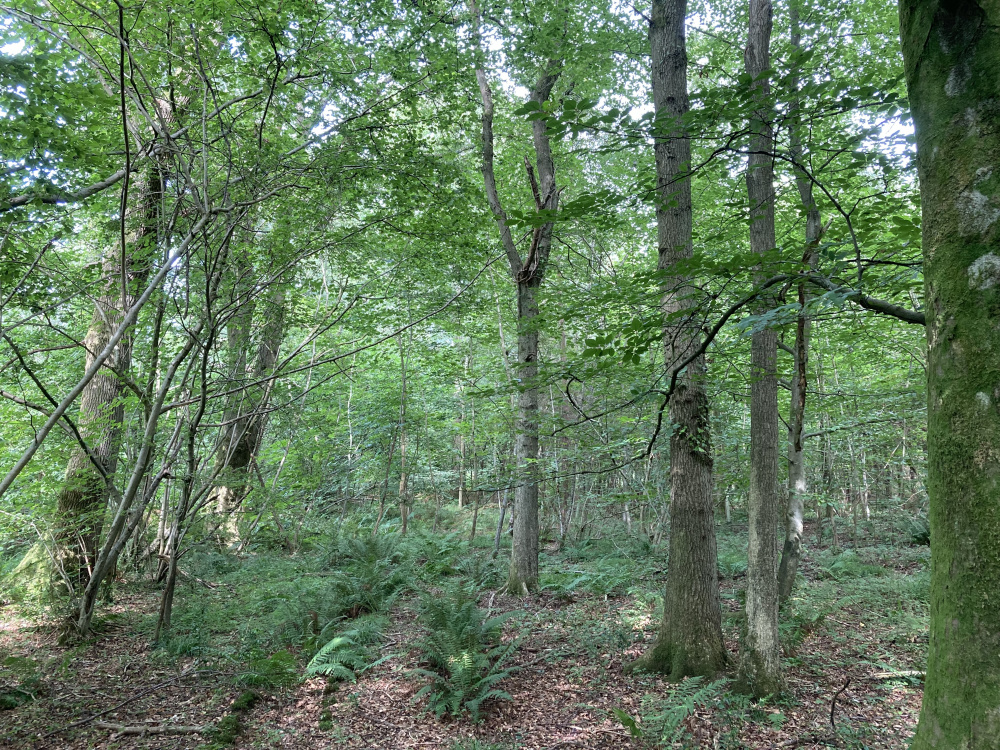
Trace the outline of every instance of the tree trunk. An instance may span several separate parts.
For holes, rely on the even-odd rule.
[[[515,454],[517,483],[514,496],[512,557],[508,581],[508,591],[513,594],[527,593],[538,586],[539,519],[538,514],[538,389],[534,382],[537,376],[538,332],[535,322],[539,312],[536,297],[537,284],[518,282],[518,371],[521,382],[529,384],[520,390],[516,423]]]
[[[134,331],[129,331],[122,338],[111,356],[82,392],[78,429],[90,450],[90,456],[79,446],[74,447],[69,458],[64,484],[57,501],[56,561],[65,576],[64,580],[75,589],[82,589],[88,583],[96,555],[106,508],[118,462],[124,413],[125,380],[131,365]],[[102,264],[103,287],[95,300],[94,313],[85,338],[85,371],[91,367],[95,358],[106,346],[134,301],[133,294],[144,289],[156,251],[157,226],[163,190],[163,178],[155,162],[139,174],[134,182],[125,216],[125,248],[120,243],[106,252]],[[128,282],[123,290],[123,277]]]
[[[783,602],[789,597],[793,588],[801,553],[803,533],[804,501],[807,490],[805,459],[802,440],[807,392],[807,371],[811,322],[806,313],[808,298],[805,284],[800,282],[798,290],[800,313],[797,319],[795,346],[795,368],[791,386],[791,401],[788,442],[788,499],[786,515],[786,535],[778,572],[779,600]],[[813,196],[813,184],[804,170],[800,123],[796,115],[790,124],[791,154],[796,166],[796,183],[802,205],[807,211],[803,265],[815,269],[817,262],[817,248],[821,234],[821,216]],[[795,50],[801,49],[801,37],[798,3],[793,1],[790,8],[791,44]],[[798,114],[799,104],[797,95],[793,101],[793,111]],[[798,92],[798,78],[793,79],[794,92]]]
[[[479,463],[476,445],[476,421],[475,402],[470,399],[470,448],[471,482],[470,498],[473,504],[473,514],[469,539],[470,544],[474,541],[476,533],[480,500],[480,492],[478,488],[479,480]],[[473,355],[470,350],[469,361],[470,368],[473,364]],[[474,378],[468,382],[474,383]],[[470,347],[472,342],[470,338]]]
[[[401,458],[400,477],[398,492],[399,509],[401,524],[400,531],[401,535],[406,535],[408,523],[408,506],[407,501],[408,479],[406,460],[407,437],[406,428],[406,409],[407,399],[406,362],[402,334],[399,334],[398,340],[400,355],[401,390],[399,416],[401,437],[400,442],[400,454]]]
[[[682,372],[670,402],[670,419],[673,426],[670,439],[670,517],[669,556],[663,619],[657,640],[652,649],[628,667],[664,672],[674,681],[690,675],[717,675],[725,669],[727,658],[722,635],[718,582],[708,398],[704,387],[705,359],[700,355]],[[654,0],[649,32],[652,58],[652,82],[658,137],[654,145],[658,188],[658,267],[664,271],[692,255],[692,217],[690,169],[691,145],[680,119],[688,112],[686,39],[685,34],[686,0]],[[701,333],[696,323],[684,317],[689,290],[684,276],[673,276],[664,282],[663,306],[668,317],[664,330],[665,361],[671,370],[701,344]]]
[[[229,467],[249,464],[249,458],[242,455],[245,451],[244,440],[248,426],[247,403],[249,396],[245,386],[248,373],[247,353],[250,347],[251,335],[255,306],[252,291],[247,284],[252,269],[246,259],[241,256],[233,264],[233,273],[235,277],[233,303],[237,306],[227,325],[227,347],[232,387],[243,387],[239,391],[229,396],[224,414],[224,422],[215,458],[220,484],[215,490],[220,540],[225,542],[228,537],[234,538],[238,535],[235,521],[231,515],[231,507],[235,506],[236,489],[221,483],[229,479],[223,472]]]
[[[781,694],[785,689],[781,673],[781,653],[778,633],[777,532],[780,510],[778,487],[778,417],[776,369],[777,335],[773,329],[762,329],[751,334],[751,461],[748,509],[749,531],[746,607],[747,619],[746,631],[742,640],[737,682],[740,688],[758,697]],[[769,49],[772,23],[771,0],[750,0],[749,35],[744,57],[747,74],[755,79],[755,96],[761,107],[752,114],[751,154],[749,158],[746,177],[751,220],[750,235],[752,251],[763,254],[775,248],[773,172],[773,142],[770,107],[765,103],[770,89],[766,72],[770,67]]]
[[[494,172],[493,97],[484,66],[481,59],[477,64],[476,74],[483,106],[482,123],[483,173],[488,202],[498,227],[513,279],[517,287],[518,371],[520,384],[516,424],[515,457],[517,482],[514,503],[514,535],[507,589],[510,594],[525,594],[536,589],[538,584],[539,521],[538,516],[538,388],[535,382],[538,369],[537,291],[543,280],[551,247],[553,222],[549,221],[534,229],[526,256],[522,257],[516,246],[500,200]],[[525,165],[537,212],[553,213],[558,210],[559,193],[556,189],[553,160],[545,118],[532,121],[532,139],[536,158],[537,178],[526,156]],[[547,102],[562,70],[562,60],[551,57],[547,62],[528,100],[540,106]],[[481,18],[477,4],[471,0],[469,6],[473,16],[475,41],[480,57],[485,55],[479,29]]]
[[[508,490],[504,487],[499,504],[500,511],[499,515],[494,540],[494,544],[492,558],[494,559],[499,555],[500,542],[506,513],[508,505]]]
[[[233,418],[227,418],[216,459],[226,473],[224,479],[216,489],[216,510],[220,517],[220,537],[227,542],[238,541],[239,535],[235,514],[247,493],[250,483],[250,468],[259,448],[266,422],[266,410],[273,383],[269,380],[263,383],[259,382],[273,373],[284,331],[284,311],[285,291],[278,286],[271,294],[265,316],[265,323],[248,387],[236,397]],[[236,335],[235,345],[244,348],[248,342],[239,326],[246,325],[250,321],[242,321],[235,331],[231,328],[230,333]]]
[[[1000,745],[1000,539],[1000,418],[997,373],[1000,369],[1000,151],[1000,2],[996,0],[901,0],[900,19],[905,69],[917,141],[917,160],[923,211],[923,241],[928,353],[928,489],[931,538],[930,642],[922,710],[912,749],[996,750]]]

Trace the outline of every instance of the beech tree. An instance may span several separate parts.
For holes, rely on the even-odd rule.
[[[781,673],[781,648],[778,636],[777,541],[776,532],[780,506],[778,492],[777,332],[770,327],[762,327],[752,333],[751,347],[750,458],[750,483],[748,503],[749,529],[746,605],[747,625],[741,648],[738,680],[742,687],[759,697],[780,694],[785,689]],[[750,211],[750,243],[752,252],[764,256],[776,247],[773,175],[774,144],[772,108],[769,103],[770,46],[773,21],[771,0],[751,0],[749,15],[749,33],[744,55],[746,73],[751,78],[757,107],[752,114],[750,152],[747,162],[746,180]]]
[[[793,351],[793,369],[790,386],[790,402],[788,426],[788,494],[784,542],[778,572],[779,600],[784,601],[789,597],[793,588],[802,550],[804,502],[807,491],[806,460],[803,441],[808,381],[809,350],[811,334],[811,320],[808,310],[811,291],[806,281],[798,283],[797,300],[800,310],[796,318]],[[822,233],[821,216],[815,199],[813,182],[806,170],[801,111],[796,96],[799,86],[799,78],[793,69],[790,83],[792,99],[789,126],[790,154],[795,172],[795,184],[801,203],[806,215],[802,266],[814,271],[818,261],[818,246]],[[799,6],[797,0],[793,0],[789,7],[790,41],[793,54],[802,54]]]
[[[114,490],[121,440],[124,412],[123,396],[130,381],[134,330],[130,327],[112,349],[110,355],[83,388],[78,423],[82,439],[71,454],[57,505],[59,519],[54,560],[59,573],[74,591],[86,585],[94,565],[108,499]],[[118,243],[108,248],[102,262],[102,288],[95,299],[93,316],[84,343],[86,350],[84,370],[88,372],[144,289],[151,270],[157,259],[159,220],[163,197],[164,176],[156,160],[151,160],[133,183],[131,202],[123,197],[125,225]]]
[[[537,295],[544,278],[551,250],[554,222],[552,217],[558,209],[559,195],[555,180],[555,168],[546,119],[540,116],[531,123],[533,147],[537,170],[525,159],[526,176],[540,221],[531,233],[527,248],[518,249],[498,194],[494,165],[494,97],[487,73],[481,61],[475,70],[482,103],[482,132],[483,174],[488,203],[499,230],[502,244],[516,288],[519,393],[515,441],[515,456],[517,480],[513,510],[513,543],[508,591],[514,594],[529,593],[538,587],[539,522],[538,517],[538,401],[539,312]],[[563,60],[553,56],[545,62],[527,102],[539,113],[548,101],[562,71]],[[479,12],[474,2],[470,6],[478,39],[481,21]],[[480,57],[485,54],[480,40]]]
[[[997,374],[1000,370],[1000,180],[996,173],[1000,160],[1000,2],[982,1],[901,0],[899,7],[905,70],[917,140],[917,161],[922,199],[924,270],[927,303],[928,491],[930,506],[931,559],[930,636],[926,685],[913,749],[985,750],[1000,747],[1000,598],[996,597],[1000,578],[1000,420]]]

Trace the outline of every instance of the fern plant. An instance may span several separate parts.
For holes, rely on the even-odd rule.
[[[719,698],[729,680],[722,679],[706,683],[703,677],[698,676],[687,679],[673,687],[664,699],[658,701],[649,714],[640,720],[617,708],[613,708],[612,712],[633,737],[651,740],[668,746],[683,739],[688,732],[683,722],[695,712],[697,708]]]
[[[410,576],[396,538],[363,536],[343,539],[331,561],[338,569],[330,581],[330,590],[335,595],[347,617],[354,618],[364,614],[375,613],[387,610],[408,584]]]
[[[306,667],[305,674],[312,676],[324,676],[333,681],[355,681],[357,675],[382,663],[394,655],[388,654],[373,660],[374,647],[380,642],[386,619],[379,617],[366,617],[356,621],[354,627],[332,638],[315,654]]]
[[[418,643],[425,666],[412,673],[430,680],[414,697],[415,701],[427,696],[429,709],[439,718],[448,715],[457,717],[467,712],[473,720],[478,720],[482,705],[491,698],[510,700],[510,695],[497,686],[502,680],[517,671],[516,667],[505,665],[518,646],[518,642],[500,643],[502,625],[513,613],[485,619],[475,602],[462,587],[453,587],[439,596],[424,595],[419,618],[427,633]]]
[[[289,686],[298,680],[298,663],[295,657],[286,650],[280,650],[269,656],[261,655],[251,659],[245,670],[237,674],[237,683],[250,687],[277,688]]]

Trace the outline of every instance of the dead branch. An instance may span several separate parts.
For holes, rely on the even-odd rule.
[[[867,679],[874,680],[881,680],[903,678],[910,678],[925,679],[925,672],[918,670],[903,670],[901,671],[891,671],[879,672],[872,675]]]
[[[834,695],[831,701],[830,718],[831,727],[834,732],[836,731],[835,722],[835,710],[837,699],[848,687],[851,681],[851,677],[848,677],[843,685]]]
[[[188,669],[177,676],[139,692],[127,699],[107,709],[59,729],[53,730],[41,738],[46,739],[55,735],[60,734],[93,721],[103,716],[113,712],[138,699],[190,676],[217,672],[213,670],[200,670]]]
[[[160,725],[127,725],[105,722],[95,722],[96,727],[113,730],[118,735],[133,735],[162,734],[199,734],[207,732],[211,727],[204,726]]]

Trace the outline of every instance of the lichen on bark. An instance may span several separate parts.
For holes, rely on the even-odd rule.
[[[901,0],[900,22],[907,83],[916,133],[923,216],[923,241],[928,347],[928,487],[932,544],[930,641],[925,692],[913,750],[994,750],[1000,747],[1000,551],[1000,323],[1000,297],[995,260],[1000,254],[1000,183],[994,176],[1000,163],[1000,0]]]

